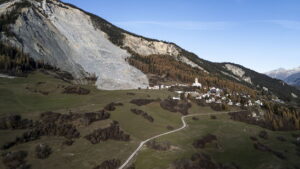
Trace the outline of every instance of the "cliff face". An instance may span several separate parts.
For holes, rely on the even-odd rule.
[[[76,79],[83,79],[87,76],[94,74],[98,77],[96,84],[99,89],[105,89],[109,90],[120,89],[136,89],[139,87],[144,88],[148,86],[148,79],[142,72],[128,64],[125,59],[131,55],[127,52],[109,41],[106,34],[93,26],[90,16],[79,10],[65,5],[56,1],[50,1],[42,6],[42,2],[34,1],[29,1],[33,5],[27,8],[23,8],[21,13],[13,26],[12,24],[12,30],[17,38],[3,36],[1,41],[8,41],[12,44],[21,48],[33,58],[38,61],[42,61],[69,72],[73,74]]]

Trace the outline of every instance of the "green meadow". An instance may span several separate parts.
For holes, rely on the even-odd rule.
[[[40,72],[36,72],[25,77],[20,77],[13,79],[0,78],[0,117],[5,117],[12,114],[20,114],[23,118],[34,119],[38,119],[41,113],[48,111],[63,113],[82,113],[102,110],[108,104],[112,102],[118,102],[123,103],[123,106],[118,106],[115,111],[108,112],[112,115],[108,120],[104,120],[93,123],[87,127],[80,126],[78,129],[82,136],[76,140],[72,146],[63,146],[62,142],[66,140],[64,137],[55,137],[45,136],[38,140],[33,141],[17,145],[7,150],[0,150],[2,155],[3,152],[23,150],[28,152],[28,156],[26,159],[33,169],[64,169],[68,168],[77,169],[91,169],[106,160],[115,159],[120,159],[123,163],[132,152],[136,149],[140,142],[155,135],[168,131],[167,126],[178,128],[182,126],[181,117],[181,113],[173,113],[161,108],[159,102],[154,102],[143,106],[139,106],[129,103],[133,99],[164,99],[177,94],[164,90],[140,90],[106,91],[99,90],[91,85],[80,86],[90,90],[90,94],[86,95],[66,94],[62,93],[64,86],[71,86],[72,84],[45,74]],[[296,150],[297,146],[291,143],[296,139],[291,135],[298,132],[276,132],[267,130],[256,126],[234,121],[230,119],[229,115],[224,114],[222,115],[216,115],[217,119],[213,120],[208,116],[198,116],[199,120],[187,119],[188,127],[178,132],[158,138],[158,142],[171,142],[171,149],[166,151],[160,151],[149,148],[145,146],[132,161],[135,165],[136,169],[172,169],[172,164],[175,160],[186,159],[190,158],[194,153],[201,152],[208,154],[216,161],[224,164],[233,162],[243,169],[263,169],[274,168],[278,169],[295,168],[295,166],[300,166],[299,157]],[[125,133],[129,134],[131,139],[127,142],[110,140],[96,144],[92,144],[83,137],[94,130],[108,126],[114,120],[119,122],[121,128]],[[287,159],[283,160],[268,152],[262,152],[255,149],[249,136],[256,136],[260,142],[277,151],[284,153]],[[208,134],[212,134],[216,135],[217,139],[216,143],[218,146],[209,145],[202,149],[197,149],[193,147],[192,142]],[[27,130],[0,130],[0,146],[9,141],[13,141],[16,136],[19,136]],[[41,143],[48,144],[52,149],[52,154],[46,159],[41,160],[36,158],[34,151],[36,146]],[[190,114],[217,113],[207,107],[202,107],[192,103],[192,107],[189,111]],[[153,124],[140,116],[134,114],[129,110],[134,108],[142,110],[146,112],[154,118]],[[265,140],[258,137],[259,131],[266,130],[269,135],[269,139]],[[282,136],[288,140],[286,142],[282,142],[275,138],[278,136]],[[0,168],[5,168],[1,161]]]

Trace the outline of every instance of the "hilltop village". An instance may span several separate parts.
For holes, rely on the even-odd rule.
[[[256,93],[252,94],[248,93],[245,91],[231,89],[214,86],[202,85],[196,77],[194,83],[188,84],[161,85],[157,85],[152,87],[149,87],[148,90],[167,90],[175,93],[174,95],[168,99],[168,103],[188,103],[192,102],[198,105],[203,106],[207,106],[211,107],[214,111],[225,111],[234,110],[238,109],[243,111],[232,114],[232,119],[245,122],[251,124],[257,125],[274,130],[283,130],[300,129],[300,121],[297,115],[297,110],[286,106],[285,102],[284,102],[276,96],[265,87],[261,87],[261,90]]]
[[[263,102],[261,100],[257,100],[246,94],[236,92],[228,93],[225,89],[221,89],[217,87],[212,86],[210,87],[205,87],[200,83],[199,83],[197,78],[195,78],[195,82],[190,85],[184,84],[178,84],[167,86],[169,85],[157,85],[152,87],[148,87],[148,89],[153,90],[170,89],[179,95],[177,96],[172,97],[173,100],[180,100],[184,98],[192,98],[206,103],[207,104],[225,104],[229,106],[246,107],[259,106],[263,106]]]

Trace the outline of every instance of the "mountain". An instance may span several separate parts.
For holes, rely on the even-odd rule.
[[[273,78],[277,78],[278,79],[283,80],[287,78],[293,74],[298,73],[300,72],[300,67],[292,69],[290,69],[279,68],[279,69],[274,70],[264,73],[271,77]]]
[[[300,91],[282,81],[254,71],[234,63],[216,63],[205,60],[173,43],[161,41],[140,36],[117,27],[105,20],[71,5],[55,0],[0,0],[0,169],[20,168],[25,169],[93,169],[152,169],[156,168],[183,169],[208,168],[221,169],[247,168],[251,169],[272,168],[295,168],[299,167]],[[203,87],[190,86],[196,77]],[[136,90],[150,86],[153,88]]]
[[[130,89],[145,88],[150,85],[173,83],[191,83],[197,76],[201,83],[225,86],[233,90],[238,89],[242,91],[263,91],[263,89],[267,89],[273,94],[284,100],[291,101],[299,104],[300,91],[284,83],[236,64],[230,63],[215,63],[200,58],[196,55],[183,49],[176,44],[143,37],[129,32],[117,27],[105,20],[90,13],[84,11],[72,5],[56,0],[2,0],[0,8],[1,21],[0,32],[1,30],[0,41],[2,44],[2,67],[1,72],[12,74],[18,73],[28,69],[33,69],[37,67],[52,67],[70,73],[73,77],[75,83],[87,83],[88,79],[95,79],[95,83],[98,88],[107,90]]]
[[[289,76],[284,80],[289,84],[300,87],[300,72],[296,73],[295,73]]]
[[[282,68],[278,69],[268,72],[266,72],[267,75],[273,78],[279,79],[284,81],[289,84],[298,87],[300,87],[300,67],[292,69],[287,70]]]

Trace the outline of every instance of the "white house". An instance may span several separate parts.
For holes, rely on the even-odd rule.
[[[253,104],[251,100],[249,100],[248,103],[249,106],[253,106]]]
[[[180,100],[180,97],[174,97],[171,99],[176,100]]]
[[[198,100],[201,100],[202,98],[202,96],[199,96],[194,99]]]
[[[255,104],[262,106],[263,106],[263,103],[259,100],[258,100],[254,102],[257,103]]]
[[[179,94],[185,93],[182,91],[174,91]]]
[[[218,104],[222,104],[222,101],[221,100],[217,100],[216,103]]]
[[[148,89],[153,90],[157,90],[161,88],[157,85],[152,87],[150,86],[149,85]]]
[[[209,98],[210,96],[210,94],[208,93],[204,94],[201,96],[204,98]]]
[[[165,88],[168,89],[172,86],[167,86],[166,84]]]
[[[198,78],[195,78],[195,82],[191,85],[194,87],[198,87],[201,88],[202,86],[202,84],[198,82]]]
[[[189,85],[184,84],[177,84],[174,86],[180,86],[185,87]]]
[[[252,116],[253,118],[257,117],[257,114],[254,112],[252,112]]]
[[[216,92],[219,93],[223,92],[222,91],[222,89],[216,88]]]
[[[214,98],[209,99],[212,101],[210,102],[215,102],[217,100]]]
[[[211,103],[211,102],[210,98],[209,100],[206,100],[206,103]]]
[[[197,97],[201,95],[197,92],[193,91],[194,92],[185,92],[185,97],[189,96],[188,95],[192,97]]]

